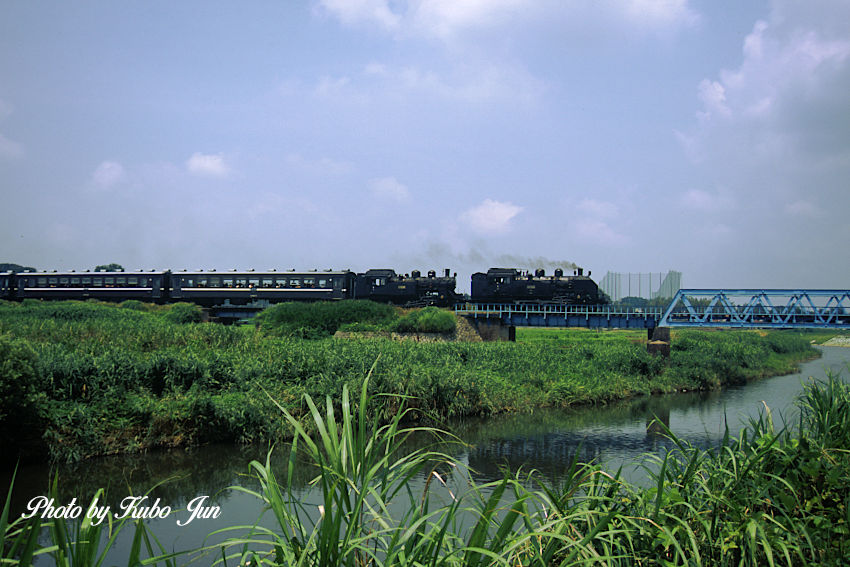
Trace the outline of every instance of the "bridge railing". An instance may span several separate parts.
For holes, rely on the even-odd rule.
[[[608,316],[621,317],[660,318],[665,309],[654,307],[641,308],[607,305],[569,305],[547,304],[510,304],[488,303],[464,303],[455,306],[455,311],[458,315],[467,316],[484,316],[491,317],[507,315],[580,316]]]
[[[815,290],[747,289],[728,290],[712,289],[685,289],[678,292],[659,321],[659,326],[713,326],[767,328],[850,328],[850,290]]]

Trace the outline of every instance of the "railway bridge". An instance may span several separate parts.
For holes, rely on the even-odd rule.
[[[678,291],[667,308],[626,308],[608,305],[587,306],[537,304],[502,304],[470,303],[458,304],[455,308],[456,314],[467,318],[483,333],[510,340],[513,327],[519,326],[646,329],[651,339],[656,328],[687,327],[802,329],[809,328],[850,329],[850,290],[750,289],[683,289]]]

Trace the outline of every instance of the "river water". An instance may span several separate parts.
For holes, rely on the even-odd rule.
[[[719,445],[727,428],[733,436],[750,420],[769,407],[775,423],[780,426],[783,418],[794,424],[797,416],[793,404],[806,380],[824,378],[827,372],[839,373],[850,381],[850,348],[822,347],[822,357],[802,365],[800,373],[767,379],[717,392],[697,392],[642,398],[621,403],[566,411],[545,410],[529,414],[466,420],[452,424],[451,430],[469,445],[453,451],[458,460],[469,465],[478,483],[502,478],[504,468],[538,471],[542,480],[555,483],[576,454],[584,461],[593,459],[612,470],[622,469],[632,481],[641,482],[640,464],[645,455],[672,445],[652,422],[659,418],[676,436],[697,446]],[[59,505],[75,497],[85,504],[100,487],[107,491],[107,503],[115,512],[128,494],[140,495],[150,491],[150,502],[159,497],[160,506],[169,506],[173,512],[163,520],[152,520],[147,524],[170,552],[201,547],[208,533],[225,527],[255,524],[263,509],[257,499],[228,487],[237,485],[256,490],[258,486],[247,466],[251,460],[265,461],[268,446],[213,445],[194,449],[150,452],[146,454],[103,458],[52,469],[35,465],[21,467],[16,483],[13,512],[20,515],[31,498],[45,493],[52,474],[59,474]],[[218,519],[197,519],[180,528],[175,522],[186,522],[190,515],[185,509],[190,501],[204,495],[211,497],[204,503],[220,507]],[[306,484],[315,472],[304,466],[294,472],[300,495],[306,502],[318,499]],[[128,530],[119,540],[111,555],[116,564],[128,553],[132,533]],[[287,447],[278,447],[273,455],[282,470]],[[203,558],[195,564],[210,564],[213,558]],[[414,490],[424,487],[425,478],[421,478]]]

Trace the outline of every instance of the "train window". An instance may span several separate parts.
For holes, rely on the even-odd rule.
[[[298,279],[290,279],[289,282],[289,286],[292,287],[300,287],[300,280]]]
[[[149,279],[150,278],[144,277],[140,277],[139,280],[139,286],[142,287],[148,287]]]
[[[218,277],[211,277],[208,281],[210,287],[221,287],[221,279]],[[207,279],[203,277],[200,281],[203,286],[207,286]]]
[[[222,281],[223,287],[230,288],[234,287],[234,280],[231,278],[223,278]]]
[[[38,280],[38,285],[39,287],[43,287],[47,285],[47,278],[43,277],[39,277]]]
[[[115,278],[113,277],[105,277],[104,280],[105,287],[114,287],[115,285]]]
[[[236,287],[239,288],[243,288],[247,287],[247,278],[236,278]]]
[[[315,279],[313,278],[305,278],[304,281],[304,286],[307,287],[311,288],[315,286]]]
[[[90,277],[85,277],[83,278],[82,279],[82,283],[84,286],[88,286],[91,285],[91,281],[92,281]]]
[[[93,284],[92,282],[93,287],[102,287],[103,285],[103,278],[99,277],[96,277],[92,279]]]
[[[54,277],[51,277],[49,278],[48,279],[49,284],[51,287],[55,287],[58,283],[58,278]]]
[[[124,287],[126,284],[126,277],[116,277],[115,280],[116,285],[120,287]]]
[[[128,280],[128,284],[131,286],[137,286],[138,284],[138,278],[136,277],[129,277]]]
[[[194,278],[182,278],[181,281],[181,287],[184,288],[189,288],[196,287]],[[201,282],[199,279],[197,287],[201,287]]]
[[[249,281],[249,285],[253,287],[259,287],[260,281],[258,278],[250,278]]]
[[[78,277],[74,277],[70,278],[70,284],[73,286],[79,286],[80,282],[80,278]]]
[[[273,280],[270,278],[263,278],[262,281],[262,287],[265,288],[269,288],[273,287]]]
[[[64,287],[67,287],[69,282],[69,278],[67,277],[60,277],[59,280],[60,285]]]
[[[322,288],[328,287],[327,282],[327,280],[323,278],[320,278],[318,281],[318,285],[321,289]]]

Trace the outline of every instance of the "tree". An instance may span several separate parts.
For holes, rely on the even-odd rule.
[[[4,272],[9,271],[17,273],[30,271],[35,272],[36,268],[24,266],[18,264],[12,263],[0,263],[0,273]]]
[[[99,265],[93,270],[96,272],[123,272],[124,268],[120,264],[114,263],[103,265]]]

